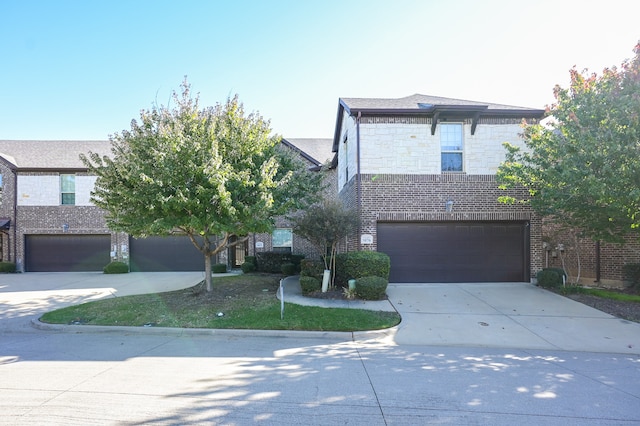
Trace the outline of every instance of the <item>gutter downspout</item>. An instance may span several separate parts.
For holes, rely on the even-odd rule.
[[[9,245],[9,261],[11,261],[11,245],[13,245],[13,253],[14,261],[17,267],[17,222],[17,199],[18,195],[17,186],[17,171],[14,169],[12,169],[13,179],[13,186],[14,190],[13,203],[13,240]],[[21,265],[19,272],[23,272],[24,265]]]
[[[361,209],[362,211],[361,204],[362,203],[361,196],[361,182],[360,159],[360,125],[361,113],[359,110],[356,120],[356,137],[357,159],[357,178],[356,182],[357,186],[357,212],[359,220],[358,223],[357,246],[358,251],[362,250],[361,249],[361,234],[362,230]]]

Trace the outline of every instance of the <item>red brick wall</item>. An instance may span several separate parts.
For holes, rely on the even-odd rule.
[[[373,244],[361,248],[376,250],[377,221],[530,221],[530,242],[531,274],[532,278],[542,265],[541,221],[532,211],[529,206],[523,204],[507,205],[498,202],[498,197],[506,194],[523,197],[523,193],[515,190],[509,191],[500,190],[493,175],[441,174],[433,175],[410,175],[361,175],[361,234],[371,234],[374,238]],[[358,206],[356,179],[352,179],[340,192],[340,199],[348,206]],[[445,205],[448,200],[454,201],[453,210],[450,214],[445,211]],[[349,240],[352,245],[358,241],[359,236],[354,236]]]
[[[575,282],[579,271],[581,284],[590,286],[617,287],[623,285],[623,266],[628,263],[640,263],[640,242],[637,235],[629,234],[625,239],[625,244],[600,243],[600,281],[596,282],[597,272],[596,242],[587,238],[575,238],[576,231],[563,230],[546,220],[543,226],[543,241],[547,242],[549,246],[548,252],[544,252],[544,265],[551,267],[562,267],[564,258],[564,267],[568,274],[571,282]],[[559,244],[564,245],[564,252],[557,249]]]

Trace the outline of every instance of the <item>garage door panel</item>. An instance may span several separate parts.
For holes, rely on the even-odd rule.
[[[526,227],[525,223],[483,222],[428,222],[424,223],[378,223],[378,250],[388,254],[391,259],[390,282],[475,282],[498,281],[524,281],[526,276],[525,265],[529,253],[525,253]]]
[[[110,235],[25,235],[25,271],[32,272],[70,272],[101,271],[110,261],[110,247],[111,239]]]
[[[204,271],[204,255],[196,248],[188,237],[183,235],[163,237],[159,236],[153,236],[145,238],[130,238],[130,265],[132,271],[141,272],[182,271]]]

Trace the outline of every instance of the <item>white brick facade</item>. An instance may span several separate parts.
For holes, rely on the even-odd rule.
[[[61,203],[60,175],[19,175],[17,182],[17,206],[59,206]],[[94,187],[96,179],[96,176],[89,176],[77,175],[75,181],[75,205],[80,206],[92,206],[90,199],[90,194]]]
[[[431,136],[431,126],[426,124],[370,123],[360,123],[360,157],[362,174],[441,174],[440,126],[436,126],[435,134]],[[464,136],[463,149],[464,173],[478,175],[495,174],[500,164],[504,160],[506,151],[502,144],[508,142],[525,148],[519,134],[522,130],[519,124],[481,124],[477,126],[475,134],[471,136],[471,124],[463,123]],[[357,167],[357,156],[355,120],[351,117],[346,117],[343,121],[343,134],[347,131],[347,143],[342,136],[338,154],[339,174],[339,185],[340,189],[355,174]],[[347,167],[349,172],[347,177]]]

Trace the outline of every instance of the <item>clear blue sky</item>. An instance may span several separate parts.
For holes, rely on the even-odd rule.
[[[640,38],[640,0],[553,0],[547,1],[477,0],[270,0],[255,1],[133,0],[0,0],[0,139],[107,139],[109,135],[129,128],[130,121],[154,104],[168,104],[172,90],[178,90],[185,74],[204,106],[217,104],[237,93],[248,111],[257,111],[270,121],[273,131],[285,137],[332,137],[339,97],[402,97],[417,93],[540,108],[552,102],[554,84],[566,86],[571,66],[598,72],[633,56],[632,49]]]

